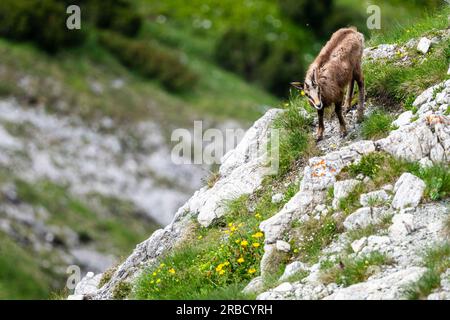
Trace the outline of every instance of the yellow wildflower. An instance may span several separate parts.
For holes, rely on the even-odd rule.
[[[156,282],[157,284],[161,282],[161,279],[157,279]]]
[[[254,238],[260,238],[264,236],[264,234],[263,233],[259,231],[259,232],[256,233],[251,236]]]
[[[161,268],[165,267],[165,263],[161,263],[160,265],[160,269]]]
[[[256,269],[254,268],[250,268],[248,271],[249,274],[254,274],[256,271]]]
[[[255,217],[258,219],[261,219],[261,215],[258,213],[256,215],[255,213]]]
[[[225,270],[220,270],[219,273],[219,275],[223,275],[225,272]]]
[[[224,264],[224,266],[229,266],[230,264],[227,260]]]
[[[169,272],[169,273],[173,274],[177,273],[176,272],[174,268],[172,268],[168,270]]]
[[[241,242],[241,246],[245,247],[246,246],[248,245],[248,241],[246,240],[242,240]]]
[[[230,227],[234,226],[233,225],[233,223],[231,222],[227,225]]]
[[[244,258],[240,257],[237,261],[239,263],[243,263],[245,261]]]
[[[200,240],[204,237],[201,235],[200,235],[198,236],[198,240]]]
[[[252,244],[252,246],[256,248],[260,247],[260,243],[255,242],[255,243]]]
[[[236,242],[235,243],[237,244],[241,241],[238,239],[234,241]]]
[[[301,92],[301,96],[305,96],[305,92],[302,90]]]
[[[153,272],[152,276],[156,276],[158,274],[155,272]]]
[[[224,265],[225,264],[220,264],[216,267],[216,271],[219,272],[223,269]]]
[[[231,232],[233,232],[237,230],[238,229],[234,226],[233,225],[230,229]]]

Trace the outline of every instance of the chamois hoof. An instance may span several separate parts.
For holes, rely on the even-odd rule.
[[[345,131],[340,133],[340,136],[343,140],[348,134],[348,133],[349,132]]]
[[[323,140],[323,136],[319,136],[316,138],[316,142],[319,142]]]

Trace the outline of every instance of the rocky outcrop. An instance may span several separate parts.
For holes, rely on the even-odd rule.
[[[400,159],[404,159],[410,161],[431,161],[435,163],[450,161],[450,118],[445,115],[450,99],[450,80],[440,84],[429,88],[416,99],[413,105],[418,108],[417,115],[418,119],[412,123],[407,123],[391,133],[387,138],[376,141],[377,149],[385,151]]]
[[[224,156],[220,170],[220,178],[212,188],[204,187],[196,192],[177,212],[172,222],[163,229],[157,230],[149,239],[138,245],[131,255],[118,267],[108,282],[95,293],[91,293],[89,298],[96,299],[112,299],[114,288],[123,281],[129,282],[136,278],[145,266],[149,266],[160,257],[168,252],[186,239],[190,232],[194,217],[205,227],[224,214],[228,201],[253,192],[259,187],[265,175],[270,174],[270,169],[267,165],[267,156],[266,149],[273,120],[282,111],[278,109],[271,109],[249,129],[235,150],[231,151]]]
[[[405,286],[418,280],[427,269],[422,266],[419,252],[445,239],[443,235],[443,221],[449,212],[446,202],[421,205],[426,183],[419,178],[409,173],[404,173],[393,186],[388,184],[381,189],[360,195],[361,207],[345,218],[343,224],[346,231],[323,250],[323,256],[318,263],[311,266],[301,264],[301,270],[306,270],[310,274],[302,280],[292,283],[286,282],[287,276],[280,277],[280,285],[259,295],[259,299],[403,299]],[[266,238],[265,254],[261,264],[262,275],[274,271],[274,266],[269,264],[279,261],[274,257],[281,254],[275,245],[277,240],[287,238],[293,221],[301,223],[314,218],[314,207],[324,204],[326,189],[333,186],[334,194],[332,209],[339,211],[339,200],[344,198],[362,182],[355,179],[335,182],[335,177],[345,165],[359,161],[360,155],[380,150],[387,152],[399,159],[418,162],[425,167],[433,163],[449,163],[450,120],[446,115],[450,94],[450,80],[424,91],[413,104],[419,109],[415,116],[412,112],[402,113],[394,123],[398,128],[390,133],[388,137],[374,142],[368,141],[360,142],[360,152],[352,153],[348,151],[353,145],[311,160],[304,170],[300,190],[277,215],[261,223],[260,229],[265,232]],[[393,261],[385,266],[374,268],[374,275],[363,282],[344,287],[335,283],[322,283],[320,265],[323,259],[339,259],[349,245],[353,252],[350,257],[362,257],[373,252],[385,254]],[[382,223],[392,216],[392,220],[382,233],[363,237],[349,243],[347,237],[351,232]],[[430,299],[446,298],[445,289],[430,296]],[[342,154],[347,154],[346,161],[342,163]]]

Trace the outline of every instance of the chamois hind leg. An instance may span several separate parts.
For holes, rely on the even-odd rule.
[[[344,138],[347,134],[346,123],[344,117],[343,118],[342,101],[341,103],[340,101],[335,103],[335,112],[337,116],[339,121],[340,127],[341,138]]]
[[[317,142],[322,140],[323,139],[324,127],[324,109],[325,109],[324,107],[316,112],[318,112],[318,123],[317,138]]]
[[[356,70],[355,68],[354,76],[358,85],[359,91],[359,98],[357,112],[357,120],[358,122],[362,122],[364,115],[365,94],[365,89],[363,72],[362,71],[361,66],[359,66]]]
[[[352,104],[351,106],[354,90],[354,86],[355,80],[352,76],[352,79],[349,84],[346,97],[346,101],[344,106],[343,108],[345,113],[346,113],[351,110]]]

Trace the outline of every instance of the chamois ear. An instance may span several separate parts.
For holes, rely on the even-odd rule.
[[[298,82],[291,82],[290,85],[299,90],[303,90],[304,86],[302,83]]]
[[[318,70],[316,69],[314,69],[313,73],[312,82],[315,84],[317,84],[317,81],[319,78]]]

